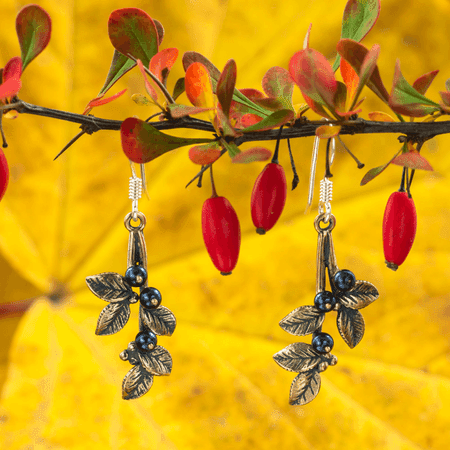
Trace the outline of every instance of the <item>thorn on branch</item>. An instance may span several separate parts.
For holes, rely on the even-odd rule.
[[[72,145],[83,135],[85,134],[85,131],[81,131],[81,132],[77,134],[74,138],[70,140],[68,144],[57,154],[53,160],[54,161],[60,156]]]
[[[2,120],[3,118],[3,110],[0,110],[0,131],[2,139],[2,146],[3,148],[7,148],[8,146],[6,139],[6,137],[4,133]]]
[[[293,173],[292,187],[291,190],[293,190],[298,186],[299,182],[299,178],[296,168],[292,152],[290,143],[290,139],[288,137],[287,142],[290,159],[291,166]]]

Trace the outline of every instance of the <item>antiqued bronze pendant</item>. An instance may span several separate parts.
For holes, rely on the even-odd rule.
[[[337,265],[332,236],[332,231],[336,224],[336,219],[331,213],[331,193],[330,180],[325,179],[320,182],[329,185],[321,191],[321,207],[314,223],[315,228],[318,233],[316,291],[313,306],[302,306],[297,308],[280,321],[281,328],[293,335],[300,336],[313,335],[311,345],[301,342],[291,344],[274,355],[274,360],[284,369],[298,373],[291,386],[289,403],[293,405],[305,405],[316,397],[320,388],[320,375],[328,366],[337,364],[337,357],[330,353],[334,344],[333,338],[327,333],[322,332],[322,325],[328,312],[337,310],[337,327],[341,336],[350,348],[354,348],[361,340],[364,334],[365,327],[363,317],[359,310],[367,306],[377,299],[379,295],[377,289],[369,282],[356,279],[353,273],[346,269],[340,270]],[[327,271],[330,289],[326,287]],[[326,198],[325,191],[329,191],[330,198]]]
[[[147,254],[143,231],[146,224],[146,219],[143,213],[137,210],[137,200],[140,196],[140,184],[141,180],[134,175],[130,180],[130,197],[133,201],[133,210],[125,218],[125,226],[129,233],[127,268],[124,276],[117,273],[107,272],[87,277],[86,282],[91,292],[101,299],[110,302],[100,313],[95,334],[100,335],[109,335],[117,333],[126,325],[130,316],[130,305],[139,302],[139,332],[136,337],[120,355],[121,360],[127,360],[134,366],[125,376],[122,386],[122,398],[127,399],[133,399],[141,397],[151,388],[154,376],[169,375],[172,369],[172,359],[170,353],[161,346],[157,345],[157,336],[171,336],[176,326],[176,319],[172,312],[166,307],[161,305],[162,297],[158,289],[148,286],[147,265]],[[132,289],[139,288],[139,294]]]

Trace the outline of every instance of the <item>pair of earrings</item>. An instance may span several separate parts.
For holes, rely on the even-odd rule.
[[[291,386],[289,403],[293,405],[305,405],[315,398],[320,388],[320,373],[337,363],[337,357],[331,354],[334,342],[330,334],[321,331],[327,313],[337,310],[337,327],[341,336],[350,348],[354,348],[362,339],[365,327],[363,317],[359,310],[367,306],[379,297],[378,291],[371,283],[357,279],[350,270],[338,268],[332,237],[332,233],[337,221],[331,212],[332,186],[330,167],[334,158],[335,141],[328,140],[325,177],[320,183],[319,213],[314,222],[314,226],[318,234],[317,257],[316,292],[313,305],[300,306],[281,320],[280,325],[284,330],[296,336],[312,335],[312,343],[294,342],[274,355],[274,360],[284,369],[298,373]],[[138,210],[138,201],[141,195],[142,183],[134,172],[130,180],[130,198],[132,202],[132,210],[125,218],[125,226],[129,233],[127,268],[125,275],[109,272],[87,277],[86,281],[90,290],[98,297],[109,302],[100,314],[97,325],[96,335],[109,335],[120,331],[128,321],[130,314],[130,304],[139,302],[139,331],[136,337],[120,355],[121,359],[129,362],[134,366],[125,376],[122,387],[123,399],[133,399],[141,397],[151,388],[154,376],[169,375],[172,369],[172,359],[169,352],[157,344],[157,336],[170,336],[175,330],[176,320],[172,312],[161,304],[162,296],[158,289],[148,286],[146,247],[143,232],[146,222],[144,214]],[[312,199],[319,141],[315,138],[310,179],[309,205]],[[136,293],[132,288],[140,288],[140,294]],[[330,288],[327,289],[327,271]]]

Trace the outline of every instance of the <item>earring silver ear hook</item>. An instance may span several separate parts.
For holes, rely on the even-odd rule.
[[[308,213],[311,207],[314,195],[314,189],[316,172],[317,166],[318,154],[320,139],[318,136],[315,136],[313,147],[311,162],[309,184],[307,207],[304,214]],[[329,167],[334,163],[336,147],[335,138],[331,138],[330,147],[330,158]],[[328,119],[324,119],[322,120],[328,121]]]
[[[133,164],[131,164],[132,177],[129,178],[129,199],[132,200],[132,209],[131,216],[134,221],[138,221],[139,217],[138,202],[141,197],[142,193],[142,180],[137,176],[133,166]]]

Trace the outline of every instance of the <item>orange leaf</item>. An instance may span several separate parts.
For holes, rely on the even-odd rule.
[[[341,126],[333,125],[322,125],[316,129],[316,136],[317,136],[322,139],[329,139],[337,136],[341,130]]]
[[[177,48],[168,48],[158,52],[157,54],[153,56],[150,62],[149,69],[165,86],[169,72],[175,63],[179,52]]]
[[[341,59],[340,64],[340,71],[344,81],[347,87],[348,97],[350,99],[354,98],[359,81],[359,78],[357,74],[350,64],[344,59]]]
[[[18,93],[21,87],[21,80],[18,78],[12,77],[14,78],[9,78],[7,81],[0,85],[0,100],[6,98],[12,97]]]
[[[386,122],[395,122],[395,120],[393,117],[386,113],[379,111],[376,111],[368,113],[369,118],[373,121]]]
[[[103,96],[104,95],[95,98],[90,101],[86,107],[84,112],[82,113],[85,114],[89,111],[94,107],[103,105],[109,103],[113,101],[122,95],[128,90],[126,89],[123,90],[117,93],[112,96],[106,98],[102,98]]]
[[[148,80],[143,64],[141,60],[137,59],[137,63],[140,70],[144,78],[145,88],[148,94],[152,99],[152,100],[156,102],[158,98],[157,92],[155,90]]]
[[[194,146],[189,149],[189,158],[193,163],[201,165],[206,165],[212,163],[218,159],[221,154],[221,150],[220,145],[216,142],[207,144]]]
[[[210,75],[207,69],[202,63],[195,62],[190,65],[186,71],[185,80],[185,88],[189,101],[195,106],[209,108],[214,108],[215,105]]]

